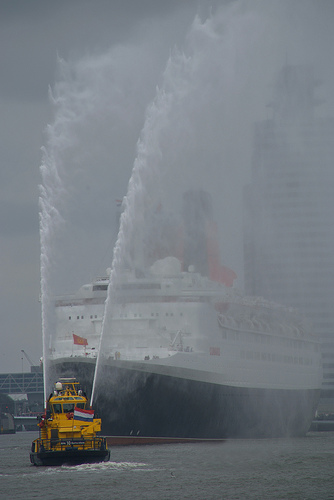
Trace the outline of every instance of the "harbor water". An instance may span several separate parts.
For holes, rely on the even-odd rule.
[[[309,433],[304,438],[249,440],[227,440],[221,443],[200,443],[112,447],[110,462],[90,465],[50,467],[35,467],[29,463],[30,444],[38,435],[34,432],[23,432],[13,435],[0,435],[0,499],[16,498],[26,500],[44,498],[51,500],[86,498],[91,499],[142,499],[146,500],[189,499],[209,500],[220,499],[283,499],[294,500],[334,499],[334,433]]]

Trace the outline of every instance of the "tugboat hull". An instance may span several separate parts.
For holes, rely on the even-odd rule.
[[[36,466],[47,466],[69,464],[95,463],[110,460],[110,454],[106,438],[97,435],[101,430],[101,420],[96,417],[93,409],[88,409],[88,400],[83,390],[79,388],[79,382],[74,378],[61,378],[56,384],[53,392],[48,399],[44,414],[37,418],[40,431],[40,436],[31,443],[30,462]]]
[[[30,462],[36,466],[57,466],[65,464],[76,465],[87,463],[96,463],[109,461],[110,457],[110,450],[79,450],[74,448],[70,448],[63,451],[60,451],[30,452]]]

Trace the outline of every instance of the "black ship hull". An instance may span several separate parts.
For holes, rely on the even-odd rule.
[[[97,381],[93,403],[102,419],[102,434],[115,436],[138,435],[142,436],[214,439],[299,436],[305,434],[310,427],[318,403],[320,391],[316,389],[302,390],[286,390],[237,387],[203,382],[170,376],[105,365],[98,371],[103,375]],[[72,375],[81,379],[85,376],[86,391],[90,392],[95,365],[84,362],[64,362],[54,365],[57,375]]]

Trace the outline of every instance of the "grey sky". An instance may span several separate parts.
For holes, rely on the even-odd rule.
[[[23,348],[36,363],[42,354],[40,305],[38,301],[40,284],[39,256],[38,186],[41,181],[39,169],[42,159],[41,147],[46,143],[45,127],[55,119],[48,97],[49,85],[61,94],[69,96],[80,88],[80,78],[89,89],[89,71],[95,72],[92,84],[108,93],[108,75],[114,77],[105,59],[116,57],[117,77],[121,82],[133,77],[137,86],[137,94],[125,93],[134,109],[122,113],[123,125],[111,137],[113,160],[119,165],[127,165],[111,180],[115,186],[109,200],[105,186],[99,187],[98,177],[90,176],[91,192],[85,191],[87,198],[99,192],[102,201],[96,213],[90,212],[77,230],[78,237],[104,213],[113,218],[114,196],[123,197],[131,171],[137,141],[145,116],[145,108],[155,96],[156,85],[160,85],[170,51],[176,46],[183,48],[187,34],[197,12],[207,16],[210,4],[219,7],[229,2],[217,1],[98,0],[94,1],[74,0],[53,1],[39,0],[1,0],[0,5],[0,54],[1,66],[0,89],[1,123],[0,174],[0,245],[1,251],[0,274],[0,308],[2,347],[0,358],[0,372],[28,370],[27,360],[21,360]],[[232,112],[228,157],[231,163],[244,162],[244,167],[229,180],[230,188],[231,204],[235,186],[247,182],[250,134],[245,126],[266,115],[265,103],[269,100],[271,79],[287,58],[291,64],[308,62],[315,65],[316,73],[324,83],[318,93],[328,101],[321,113],[333,114],[333,39],[334,3],[330,0],[255,1],[242,3],[241,10],[250,11],[238,25],[238,18],[234,19],[236,47],[230,54],[236,60],[230,62],[242,80],[234,84],[238,91],[234,93],[226,110]],[[110,151],[107,146],[109,138],[103,136],[108,126],[108,115],[103,118],[103,100],[97,106],[102,117],[96,123],[94,138],[86,123],[78,130],[70,130],[76,138],[92,145],[84,160],[93,162],[96,157],[107,166]],[[106,257],[103,251],[96,252],[96,259],[89,248],[89,266],[85,260],[75,284],[92,279],[94,272],[103,273]],[[239,266],[241,257],[239,223],[231,224],[229,235],[230,244],[226,245],[227,265]],[[63,80],[57,56],[69,62],[67,69],[73,72],[76,85],[70,90],[54,86]],[[82,149],[79,143],[67,152],[67,161],[80,162]],[[233,157],[233,149],[240,148],[240,140],[247,144],[241,154]],[[236,98],[240,101],[238,113],[233,112]],[[234,144],[232,134],[238,130],[241,134]],[[256,33],[244,33],[249,25]],[[102,224],[107,232],[108,222],[107,216]],[[107,102],[112,102],[113,96],[111,90]],[[76,104],[72,99],[70,104],[80,106],[80,98]],[[126,118],[132,121],[127,128]],[[253,14],[256,20],[248,21]],[[244,91],[247,86],[252,92]]]

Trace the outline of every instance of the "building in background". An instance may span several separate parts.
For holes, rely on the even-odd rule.
[[[253,150],[251,184],[246,187],[244,195],[244,260],[246,293],[259,295],[299,309],[312,321],[316,333],[322,342],[323,375],[322,398],[334,398],[334,201],[334,118],[316,116],[321,102],[315,98],[316,89],[320,82],[315,79],[312,66],[285,66],[280,72],[273,87],[273,99],[270,104],[272,117],[256,124]],[[331,400],[322,399],[327,405]]]

